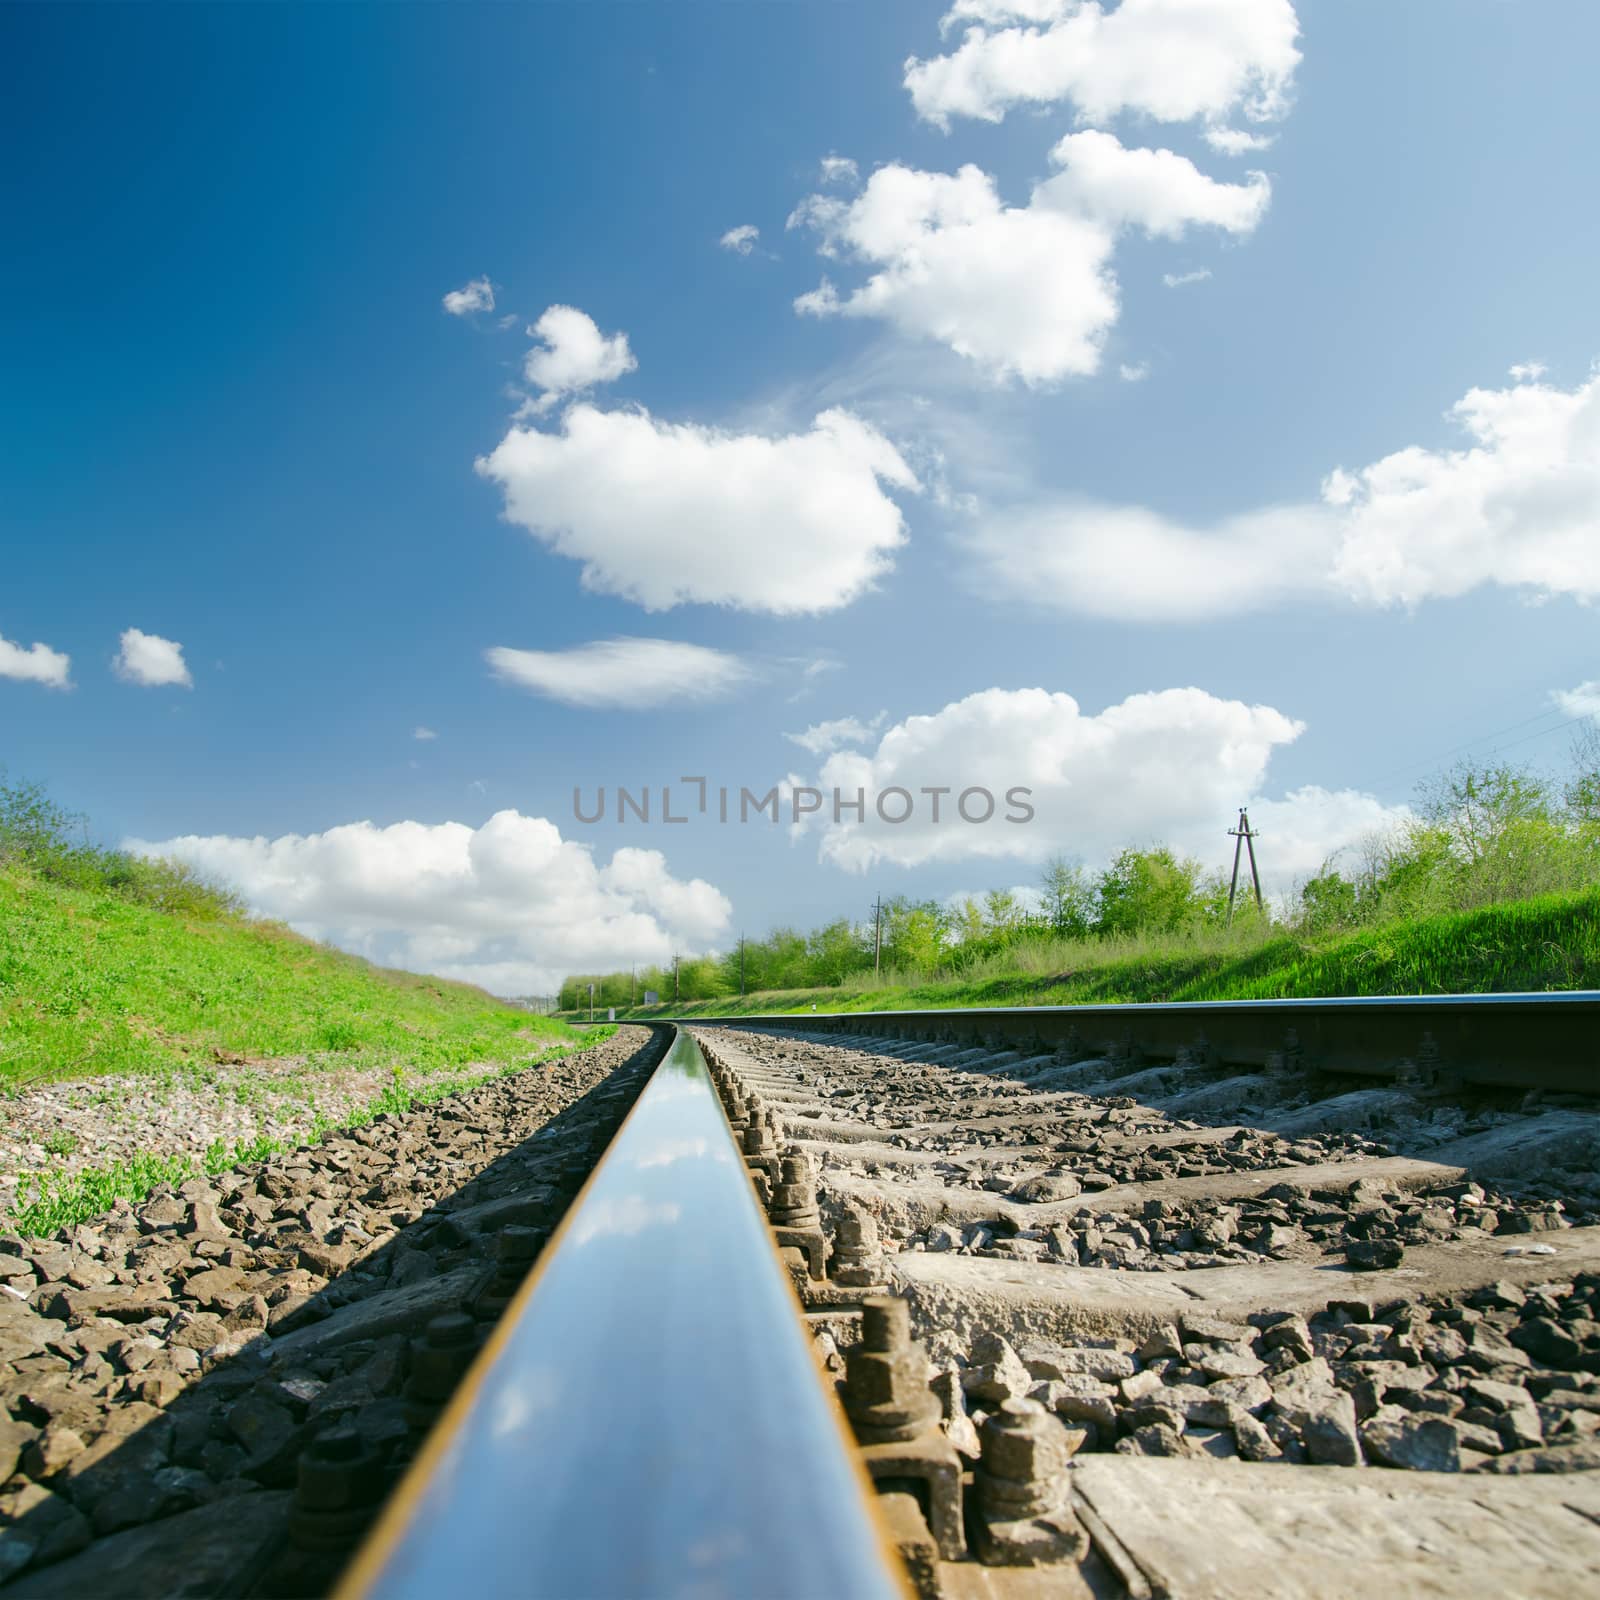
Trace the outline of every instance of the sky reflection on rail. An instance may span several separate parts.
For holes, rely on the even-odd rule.
[[[900,1595],[837,1416],[825,1396],[794,1303],[696,1046],[681,1033],[492,1344],[444,1421],[450,1437],[426,1453],[395,1499],[343,1592],[379,1600],[430,1600],[442,1593],[612,1600],[759,1595],[779,1600]]]

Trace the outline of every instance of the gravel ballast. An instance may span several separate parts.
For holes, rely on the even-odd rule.
[[[438,1371],[463,1365],[604,1148],[662,1049],[662,1035],[626,1026],[600,1045],[248,1167],[158,1192],[42,1241],[0,1233],[0,1576],[22,1594],[232,1592],[249,1577],[260,1592],[316,1592],[333,1573],[438,1411]],[[331,1451],[359,1461],[357,1504],[339,1515],[292,1495],[305,1454]],[[418,1356],[427,1337],[464,1347]],[[261,1590],[261,1551],[279,1574]],[[148,1538],[148,1525],[171,1521],[171,1537]],[[197,1572],[210,1587],[188,1589]]]

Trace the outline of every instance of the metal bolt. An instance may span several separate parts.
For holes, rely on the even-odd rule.
[[[893,1352],[907,1348],[911,1342],[909,1307],[905,1300],[892,1296],[878,1296],[867,1300],[863,1306],[863,1347],[868,1350],[882,1352]]]
[[[833,1275],[835,1281],[844,1287],[861,1287],[884,1283],[886,1272],[876,1222],[869,1213],[852,1203],[838,1222]]]
[[[495,1254],[497,1262],[503,1265],[523,1265],[534,1260],[538,1254],[546,1236],[546,1230],[523,1225],[509,1224],[500,1230],[495,1240]]]
[[[380,1458],[353,1427],[341,1426],[321,1432],[302,1453],[298,1461],[294,1508],[314,1512],[336,1512],[374,1503],[383,1492],[383,1466]]]
[[[477,1323],[468,1313],[458,1311],[442,1313],[429,1320],[422,1337],[411,1342],[408,1382],[406,1386],[406,1398],[430,1404],[440,1403],[447,1399],[471,1363],[477,1347]]]
[[[1050,1513],[1058,1508],[1062,1493],[1062,1477],[1069,1455],[1067,1437],[1059,1422],[1036,1401],[1023,1398],[1006,1399],[983,1423],[978,1478],[980,1500],[986,1516],[995,1521],[1019,1521]]]
[[[863,1301],[863,1340],[846,1352],[845,1408],[859,1440],[864,1444],[908,1441],[938,1423],[941,1407],[929,1384],[928,1362],[923,1345],[910,1337],[909,1307],[905,1301],[893,1296],[874,1296]]]
[[[821,1225],[817,1202],[815,1178],[809,1162],[797,1147],[791,1146],[782,1158],[778,1182],[773,1187],[769,1213],[775,1226],[791,1229],[816,1229]]]
[[[460,1311],[443,1312],[429,1320],[425,1330],[425,1339],[430,1347],[442,1349],[473,1345],[476,1337],[476,1323],[467,1313]]]

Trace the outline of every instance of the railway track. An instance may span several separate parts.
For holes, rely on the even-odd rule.
[[[1539,1000],[1338,1006],[1144,1008],[768,1019],[694,1029],[739,1111],[761,1120],[816,1172],[823,1225],[835,1239],[877,1238],[876,1278],[907,1307],[940,1408],[939,1427],[967,1467],[968,1560],[940,1561],[924,1592],[1029,1594],[1042,1576],[1024,1547],[984,1549],[986,1447],[1010,1459],[1003,1421],[1020,1400],[1055,1464],[1034,1474],[1031,1503],[1076,1509],[1083,1565],[1057,1555],[1048,1592],[1202,1595],[1350,1594],[1377,1582],[1397,1593],[1570,1593],[1600,1573],[1600,1478],[1580,1475],[1600,1466],[1600,1116],[1571,1085],[1593,1081],[1595,996],[1543,1011]],[[827,1309],[828,1289],[801,1287],[824,1356],[843,1376],[861,1330]]]
[[[331,1188],[355,1171],[373,1244],[342,1261],[304,1243],[297,1258],[331,1268],[311,1297],[288,1294],[282,1242],[327,1216],[260,1214],[293,1165],[235,1173],[215,1196],[222,1238],[194,1239],[198,1200],[159,1196],[119,1233],[58,1241],[8,1280],[26,1309],[0,1325],[20,1467],[0,1488],[0,1562],[18,1594],[324,1594],[364,1538],[341,1593],[385,1600],[471,1583],[482,1594],[919,1594],[951,1597],[1138,1596],[1576,1594],[1600,1578],[1600,1124],[1592,1095],[1599,997],[718,1019],[623,1040],[542,1099],[445,1109],[437,1127],[385,1129],[295,1181]],[[242,1322],[214,1262],[267,1302],[264,1328]],[[424,1198],[406,1192],[437,1136],[456,1154]],[[66,1266],[120,1279],[97,1290],[39,1281]],[[389,1135],[408,1152],[371,1182]],[[188,1263],[155,1267],[181,1241]]]

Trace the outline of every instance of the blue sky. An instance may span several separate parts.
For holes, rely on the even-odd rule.
[[[104,836],[161,843],[239,881],[260,908],[368,953],[528,991],[569,965],[646,960],[787,921],[863,913],[875,893],[941,894],[1033,879],[1039,859],[1162,837],[1222,862],[1232,807],[1251,801],[1278,884],[1397,816],[1415,781],[1458,747],[1556,763],[1593,680],[1600,569],[1600,325],[1593,6],[1484,0],[1107,0],[961,0],[943,31],[940,5],[593,3],[517,7],[3,9],[5,144],[0,489],[0,760],[89,814]],[[1027,826],[578,825],[572,786],[670,784],[684,773],[735,786],[1030,785],[1038,813]],[[620,639],[697,648],[623,647],[624,703],[589,644]],[[782,735],[883,714],[850,745]],[[495,305],[452,315],[443,298],[479,281]],[[741,226],[760,230],[748,253],[718,241]]]

